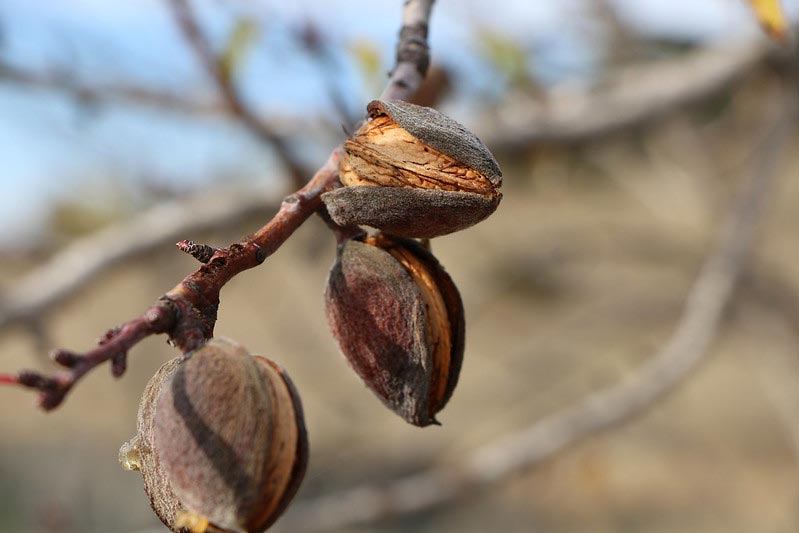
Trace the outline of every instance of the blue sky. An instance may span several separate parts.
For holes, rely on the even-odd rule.
[[[269,155],[235,124],[222,120],[197,120],[175,113],[141,107],[111,106],[89,113],[61,94],[0,83],[0,246],[18,244],[22,239],[35,235],[53,200],[63,196],[88,199],[101,196],[108,183],[124,182],[135,189],[136,180],[166,181],[181,189],[207,184],[220,176],[239,176],[243,179],[271,180]],[[4,60],[34,70],[50,68],[55,65],[79,79],[149,85],[200,96],[212,94],[212,88],[179,37],[161,0],[114,2],[102,0],[3,0],[0,4],[0,55]],[[310,18],[343,50],[357,41],[373,43],[387,67],[392,54],[402,1],[351,0],[333,1],[295,0],[291,2],[196,0],[202,23],[217,44],[224,43],[233,20],[243,12],[263,28],[248,59],[241,80],[245,94],[267,117],[324,112],[328,105],[322,80],[314,63],[302,54],[288,31]],[[431,41],[434,57],[467,73],[477,88],[490,86],[491,80],[480,79],[486,69],[476,58],[473,29],[488,28],[533,48],[543,76],[551,81],[589,73],[593,60],[591,44],[585,38],[587,0],[540,2],[525,0],[439,0],[432,23]],[[648,34],[697,39],[716,39],[757,31],[745,4],[738,0],[615,0],[624,19]],[[370,99],[355,63],[342,51],[340,85],[356,107]],[[794,17],[799,11],[799,0],[784,0],[784,5]]]

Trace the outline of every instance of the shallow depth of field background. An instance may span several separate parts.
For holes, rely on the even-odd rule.
[[[437,428],[414,429],[384,408],[348,369],[326,327],[321,294],[335,252],[333,239],[320,221],[312,218],[263,266],[238,276],[224,289],[216,332],[284,364],[302,393],[312,450],[310,469],[298,497],[302,500],[368,481],[377,482],[456,460],[478,447],[554,413],[590,392],[623,380],[662,345],[674,327],[688,291],[742,180],[748,176],[778,91],[775,72],[765,61],[699,104],[670,111],[632,129],[573,142],[516,148],[492,146],[505,173],[503,203],[491,218],[470,230],[435,240],[432,249],[458,285],[466,307],[467,345],[460,383]],[[795,127],[778,163],[777,185],[740,287],[706,359],[672,394],[634,420],[588,439],[545,463],[439,509],[347,530],[355,532],[648,532],[790,533],[799,530],[799,139]],[[3,291],[69,243],[107,225],[124,222],[149,207],[213,187],[262,187],[265,192],[290,190],[271,150],[252,137],[236,120],[217,113],[199,115],[130,101],[81,99],[65,91],[20,83],[0,68],[0,301]],[[525,97],[601,82],[623,67],[676,57],[711,42],[759,36],[744,2],[732,0],[673,1],[463,2],[440,0],[430,25],[433,61],[450,79],[438,106],[482,135],[494,110]],[[42,414],[27,391],[0,387],[0,531],[4,533],[165,532],[151,512],[138,474],[122,471],[117,462],[118,446],[134,434],[138,397],[150,375],[175,352],[158,336],[132,350],[127,375],[115,382],[105,366],[94,371],[52,414]],[[276,128],[293,136],[292,148],[311,168],[322,163],[328,151],[343,139],[341,125],[359,116],[368,101],[380,92],[396,40],[401,2],[305,2],[284,6],[277,2],[195,2],[202,24],[219,50],[225,48],[233,27],[247,28],[234,75],[246,98]],[[153,0],[134,2],[4,0],[0,5],[0,64],[100,87],[146,86],[205,102],[214,101],[214,88],[177,32],[163,3]],[[46,351],[59,346],[84,351],[106,328],[132,318],[197,265],[169,245],[107,272],[69,301],[52,309],[37,331],[18,325],[0,331],[0,372],[49,367]],[[222,246],[254,230],[272,215],[267,210],[221,230],[183,237]],[[312,30],[329,56],[313,57],[302,43]],[[784,1],[789,14],[799,12],[796,0]]]

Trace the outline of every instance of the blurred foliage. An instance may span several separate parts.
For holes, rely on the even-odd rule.
[[[781,6],[780,0],[748,0],[754,10],[759,21],[766,32],[774,39],[783,43],[787,38],[788,28],[787,20]]]
[[[493,71],[511,87],[528,89],[535,86],[529,65],[530,53],[521,41],[507,36],[497,30],[486,28],[480,28],[475,33],[477,49],[479,54]]]
[[[120,212],[112,208],[79,200],[61,199],[54,204],[48,218],[47,225],[49,229],[48,234],[59,239],[70,240],[96,231],[120,219]]]
[[[379,47],[375,43],[362,39],[358,39],[349,44],[348,49],[359,71],[366,86],[367,94],[378,94],[382,91],[380,88],[384,81],[384,76],[386,69],[381,56]]]
[[[242,67],[248,55],[257,41],[261,33],[262,29],[258,22],[254,19],[249,17],[241,17],[235,23],[230,32],[223,50],[218,57],[218,63],[220,71],[223,77],[228,80],[232,80],[237,74]]]

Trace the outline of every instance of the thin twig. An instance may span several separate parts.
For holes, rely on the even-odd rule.
[[[757,223],[765,209],[768,193],[775,178],[777,159],[796,118],[796,113],[786,113],[773,124],[758,153],[757,168],[744,186],[727,223],[720,232],[718,245],[707,258],[687,297],[683,312],[671,337],[651,359],[618,384],[590,395],[574,405],[536,422],[528,428],[478,448],[462,460],[382,484],[367,484],[305,502],[297,502],[280,524],[287,530],[319,530],[349,527],[407,513],[417,512],[451,502],[468,493],[541,463],[591,435],[607,430],[632,417],[640,414],[682,382],[702,360],[716,334],[725,308],[731,299],[753,239]]]
[[[330,188],[337,175],[340,148],[337,148],[309,182],[302,188],[284,199],[276,215],[257,232],[225,248],[217,250],[210,260],[164,295],[143,314],[108,332],[93,350],[82,354],[64,350],[55,350],[52,355],[55,362],[67,368],[51,377],[32,371],[22,371],[14,377],[4,376],[0,383],[13,382],[39,391],[39,404],[46,411],[58,406],[77,381],[93,368],[106,361],[112,360],[112,370],[117,377],[123,373],[126,366],[125,358],[130,348],[149,335],[167,332],[171,343],[185,353],[196,348],[213,335],[221,289],[234,276],[261,263],[284,243],[300,225],[322,206],[321,194]]]
[[[117,328],[110,330],[99,343],[97,347],[83,354],[79,354],[65,350],[56,350],[50,355],[54,361],[67,369],[48,377],[38,372],[24,371],[17,374],[16,380],[19,385],[40,390],[39,405],[47,411],[58,406],[77,381],[93,368],[108,360],[112,360],[112,374],[116,377],[122,376],[126,368],[126,356],[129,349],[147,336],[167,332],[175,319],[172,308],[162,305],[155,305],[142,315]]]

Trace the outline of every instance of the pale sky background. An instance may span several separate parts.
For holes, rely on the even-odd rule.
[[[269,180],[270,156],[242,128],[223,120],[197,120],[147,107],[105,106],[96,112],[81,111],[70,98],[56,92],[33,90],[0,81],[0,249],[35,235],[53,200],[65,195],[92,198],[91,187],[115,180],[133,184],[144,176],[151,181],[165,180],[181,189],[204,184],[234,171],[254,180]],[[80,79],[148,85],[199,94],[211,94],[212,87],[184,45],[161,0],[112,1],[103,0],[0,0],[0,55],[5,61],[38,71],[56,66]],[[301,53],[288,32],[310,18],[341,48],[358,40],[376,45],[387,68],[391,64],[402,0],[292,1],[271,2],[204,0],[195,2],[205,28],[217,43],[224,43],[232,21],[243,11],[265,27],[246,63],[242,82],[245,94],[267,116],[325,112],[329,104],[317,66]],[[519,40],[535,56],[537,76],[552,83],[590,75],[596,56],[586,31],[586,0],[535,1],[527,0],[438,0],[431,26],[431,43],[434,59],[468,74],[476,90],[491,89],[475,49],[474,28],[489,28]],[[753,17],[742,0],[616,0],[624,19],[645,34],[694,40],[716,40],[757,32]],[[370,100],[352,57],[342,54],[341,86],[355,107]],[[795,21],[799,12],[799,0],[784,0],[783,4]]]

